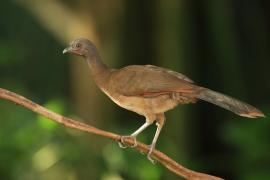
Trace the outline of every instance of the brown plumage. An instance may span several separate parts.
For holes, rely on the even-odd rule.
[[[264,115],[261,111],[250,105],[225,95],[200,86],[195,85],[194,82],[184,75],[174,71],[167,69],[151,65],[131,65],[117,70],[108,68],[101,60],[96,48],[89,40],[80,38],[71,42],[70,46],[65,49],[63,53],[67,52],[81,56],[85,58],[91,70],[94,79],[99,88],[115,102],[115,103],[124,108],[142,115],[146,117],[146,122],[137,130],[129,136],[123,136],[123,138],[132,137],[135,141],[137,135],[154,122],[156,121],[157,129],[148,154],[148,158],[151,160],[150,154],[155,147],[156,142],[162,127],[165,121],[164,113],[180,104],[194,103],[199,99],[209,102],[231,111],[241,116],[252,118],[264,117]]]

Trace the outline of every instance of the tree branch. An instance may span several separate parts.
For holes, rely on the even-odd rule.
[[[0,88],[0,98],[5,99],[14,103],[22,106],[46,117],[65,126],[82,131],[101,136],[114,140],[119,142],[121,137],[120,135],[99,129],[94,127],[74,120],[60,115],[45,108],[29,100],[24,97],[17,94],[4,89]],[[152,157],[163,165],[168,169],[178,175],[187,179],[198,180],[222,180],[221,178],[202,173],[196,172],[186,168],[175,161],[163,153],[157,150],[153,150]],[[138,141],[138,145],[134,148],[139,151],[146,154],[149,150],[148,146]],[[133,139],[124,138],[124,143],[130,146],[134,144]]]

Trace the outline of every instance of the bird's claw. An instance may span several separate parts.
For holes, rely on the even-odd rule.
[[[121,142],[121,139],[118,143],[119,147],[122,148],[127,148],[127,146],[123,145],[125,144]]]
[[[129,138],[133,139],[134,144],[128,147],[134,148],[135,147],[137,146],[137,141],[135,136],[121,136],[120,141],[118,143],[119,147],[122,148],[127,148],[128,146],[125,145],[124,140],[125,138]]]
[[[151,157],[151,153],[150,156],[148,153],[147,158],[151,163],[155,165],[156,164],[156,160],[155,160]]]
[[[150,145],[149,147],[150,147],[149,151],[147,155],[147,158],[152,164],[156,164],[156,162],[151,156],[153,151],[155,147],[154,145]]]

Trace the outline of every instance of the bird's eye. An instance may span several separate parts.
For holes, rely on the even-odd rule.
[[[82,46],[80,45],[82,44],[78,43],[74,46],[78,48]]]

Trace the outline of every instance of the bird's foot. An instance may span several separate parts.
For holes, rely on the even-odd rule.
[[[118,141],[118,144],[120,148],[127,148],[129,146],[123,145],[125,144],[120,141],[122,140]]]
[[[130,135],[128,136],[121,136],[120,141],[119,140],[118,144],[120,148],[125,148],[129,147],[133,148],[137,146],[137,143],[136,136],[132,136]],[[126,146],[124,142],[124,139],[133,139],[134,144],[130,146]]]
[[[151,157],[152,153],[155,148],[155,144],[151,144],[150,146],[149,144],[149,149],[150,147],[148,154],[147,153],[147,158],[152,164],[156,164],[156,161]]]

